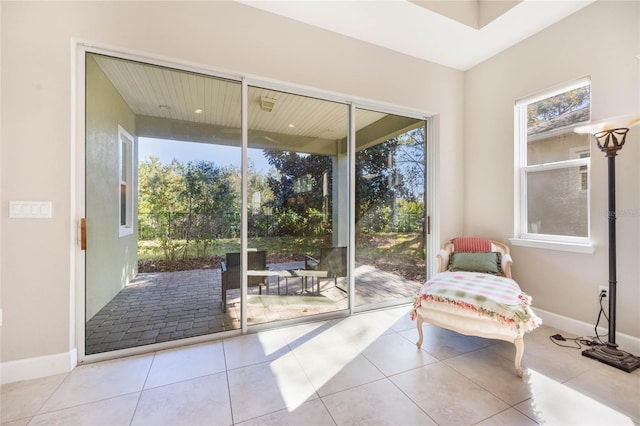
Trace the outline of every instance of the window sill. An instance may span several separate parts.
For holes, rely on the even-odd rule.
[[[120,227],[119,230],[119,237],[123,237],[125,236],[132,235],[133,233],[133,228],[131,227]]]
[[[509,240],[512,245],[525,247],[546,249],[551,250],[589,254],[593,254],[595,251],[595,247],[591,244],[584,244],[550,241],[549,241],[515,238],[510,238]]]

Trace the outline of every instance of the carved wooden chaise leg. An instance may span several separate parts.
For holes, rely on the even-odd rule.
[[[515,339],[514,344],[516,348],[515,363],[515,368],[518,376],[521,378],[523,377],[523,370],[521,366],[521,361],[523,356],[524,350],[524,343],[523,336],[520,336]]]
[[[416,317],[416,322],[419,338],[415,345],[419,348],[420,348],[423,342],[423,331],[422,329],[423,319],[418,313]]]

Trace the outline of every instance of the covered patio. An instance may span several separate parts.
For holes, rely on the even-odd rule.
[[[93,354],[198,336],[240,328],[240,290],[228,290],[227,311],[223,313],[221,291],[221,270],[217,268],[173,272],[141,273],[86,323],[86,354]],[[346,278],[338,278],[337,286],[333,279],[320,279],[319,294],[304,286],[303,278],[290,278],[286,286],[281,280],[279,295],[276,277],[271,277],[268,294],[264,288],[261,295],[256,287],[248,288],[248,325],[258,324],[303,317],[347,309]],[[364,264],[356,264],[356,306],[365,305],[412,297],[417,294],[421,284]],[[304,268],[304,261],[269,265],[271,270]]]

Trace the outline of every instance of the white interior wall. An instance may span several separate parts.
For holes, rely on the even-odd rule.
[[[376,103],[395,105],[438,115],[442,140],[438,152],[439,181],[441,185],[439,204],[432,209],[442,216],[441,233],[453,236],[462,226],[462,151],[463,73],[413,58],[232,2],[0,2],[2,49],[2,104],[1,201],[2,253],[1,266],[2,306],[4,313],[0,358],[3,370],[2,382],[61,372],[73,365],[75,345],[73,317],[76,242],[72,236],[78,219],[72,209],[78,175],[74,173],[72,159],[77,148],[73,143],[72,88],[73,39],[87,40],[94,44],[205,68],[231,71],[371,100]],[[47,200],[53,202],[53,218],[44,220],[9,219],[6,206],[10,200]]]
[[[2,269],[2,262],[0,262],[0,350],[1,352],[2,338],[2,325],[3,321],[2,300],[2,287],[1,283]],[[2,43],[0,43],[0,83],[2,80]],[[0,129],[2,129],[2,102],[0,102]],[[2,198],[2,177],[0,172],[0,201]],[[1,35],[2,15],[2,8],[0,4],[0,33]],[[0,242],[2,239],[2,223],[0,220]],[[2,150],[0,147],[0,164],[2,164]],[[2,99],[2,84],[0,84],[0,99]],[[0,259],[2,259],[2,244],[0,244]],[[2,140],[0,134],[0,142]],[[0,372],[1,375],[1,369]]]
[[[465,77],[465,198],[465,230],[468,234],[483,235],[501,240],[512,238],[514,230],[514,101],[590,75],[592,84],[592,121],[629,114],[640,114],[639,77],[640,60],[635,56],[640,54],[640,2],[602,1],[593,4],[547,29],[468,71]],[[607,162],[592,139],[591,152],[591,237],[595,246],[595,254],[581,254],[533,248],[513,247],[513,274],[525,291],[532,296],[534,306],[550,313],[588,324],[595,324],[599,308],[597,301],[598,287],[608,282]],[[636,338],[640,337],[639,200],[639,178],[640,126],[629,131],[626,144],[616,159],[617,207],[617,278],[618,282],[617,331]]]

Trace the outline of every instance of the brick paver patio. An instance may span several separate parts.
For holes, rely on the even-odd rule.
[[[221,269],[209,269],[159,273],[141,273],[103,308],[86,323],[86,355],[197,336],[240,328],[240,290],[229,290],[227,312],[222,311],[221,284]],[[249,288],[248,307],[248,324],[254,324],[313,315],[347,308],[347,294],[335,286],[333,279],[321,279],[320,296],[305,291],[300,278],[289,279],[288,293],[284,294],[285,284],[281,281],[279,296],[276,278],[271,277],[268,294],[258,294],[258,287]],[[422,284],[410,281],[365,265],[357,265],[356,270],[356,304],[359,305],[415,296]],[[271,265],[270,269],[293,269],[303,266],[296,263]],[[337,284],[344,288],[345,282],[343,277]]]

